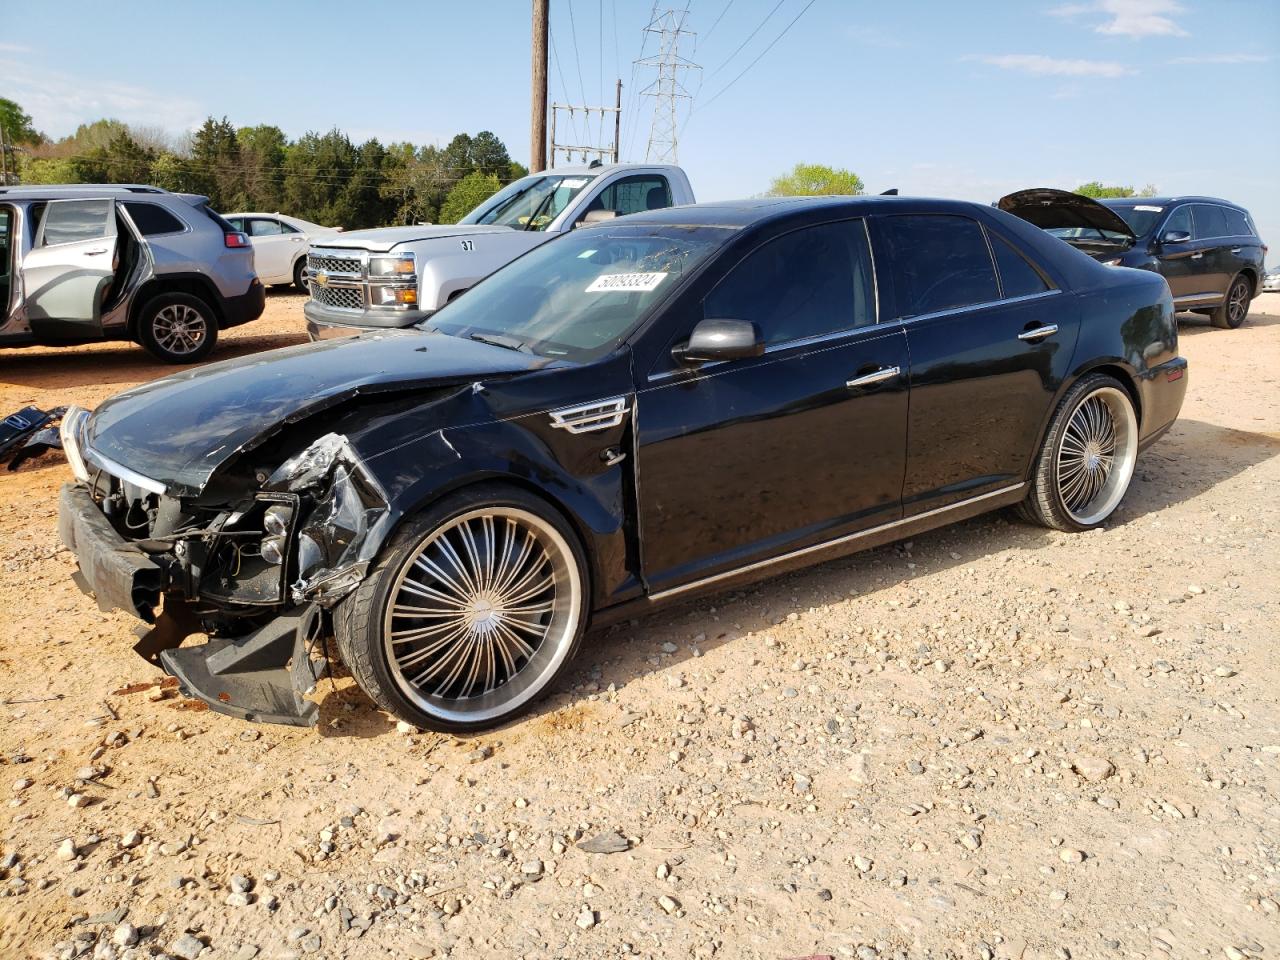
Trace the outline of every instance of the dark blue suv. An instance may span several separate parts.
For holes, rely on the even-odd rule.
[[[1246,320],[1251,300],[1262,292],[1266,249],[1247,210],[1224,200],[1200,196],[1127,198],[1096,200],[1057,189],[1039,188],[1009,194],[996,205],[1048,231],[1105,264],[1151,270],[1165,276],[1177,309],[1206,314],[1217,328],[1237,328]]]

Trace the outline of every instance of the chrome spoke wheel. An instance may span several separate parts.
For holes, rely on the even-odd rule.
[[[1238,280],[1232,287],[1229,294],[1228,313],[1230,325],[1235,328],[1242,322],[1246,312],[1248,299],[1248,288],[1246,283]]]
[[[204,342],[208,335],[208,324],[206,318],[197,310],[187,304],[178,303],[165,306],[157,312],[152,322],[152,330],[156,344],[168,353],[179,356],[194,353]]]
[[[582,578],[564,537],[542,517],[516,507],[494,507],[473,510],[453,519],[426,536],[403,565],[387,597],[383,622],[384,648],[393,677],[403,694],[428,713],[445,720],[475,722],[506,714],[538,694],[571,652],[579,623],[582,595]]]
[[[1087,526],[1099,523],[1112,513],[1126,492],[1135,466],[1137,451],[1137,425],[1131,401],[1121,390],[1113,387],[1102,387],[1085,395],[1072,411],[1059,443],[1056,458],[1057,490],[1063,507],[1076,523]]]

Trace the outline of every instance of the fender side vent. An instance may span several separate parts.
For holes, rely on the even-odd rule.
[[[627,402],[625,396],[566,408],[551,412],[552,426],[556,429],[563,429],[573,434],[577,434],[614,428],[622,423],[627,413]]]

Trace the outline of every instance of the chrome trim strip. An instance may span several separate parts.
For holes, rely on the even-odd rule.
[[[83,458],[116,478],[153,493],[164,496],[167,488],[165,484],[142,475],[102,455],[86,445],[81,451]]]
[[[1023,489],[1028,486],[1025,482],[1005,487],[951,504],[827,541],[794,550],[781,555],[752,563],[649,595],[649,599],[653,601],[664,599],[781,562],[851,542],[923,519],[949,512]]]
[[[978,310],[989,309],[1009,304],[1027,302],[1060,294],[1063,292],[1059,287],[1037,293],[951,308],[934,312],[898,318],[900,322],[907,323],[966,313]]]
[[[1223,299],[1224,294],[1211,292],[1203,292],[1205,293],[1191,294],[1175,297],[1173,302],[1176,304],[1198,301]]]

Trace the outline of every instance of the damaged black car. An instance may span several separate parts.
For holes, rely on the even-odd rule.
[[[310,725],[319,714],[308,694],[327,655],[338,655],[377,705],[414,725],[459,731],[493,726],[524,712],[567,668],[587,628],[1008,506],[1056,530],[1091,530],[1108,521],[1124,498],[1139,452],[1173,425],[1187,384],[1168,287],[1153,273],[1107,268],[1016,217],[975,204],[888,197],[766,200],[672,208],[578,229],[517,259],[414,328],[298,346],[182,372],[123,393],[92,412],[71,408],[62,421],[63,445],[76,480],[61,491],[60,534],[78,560],[77,582],[106,609],[123,608],[149,623],[136,649],[216,710],[248,719]]]

